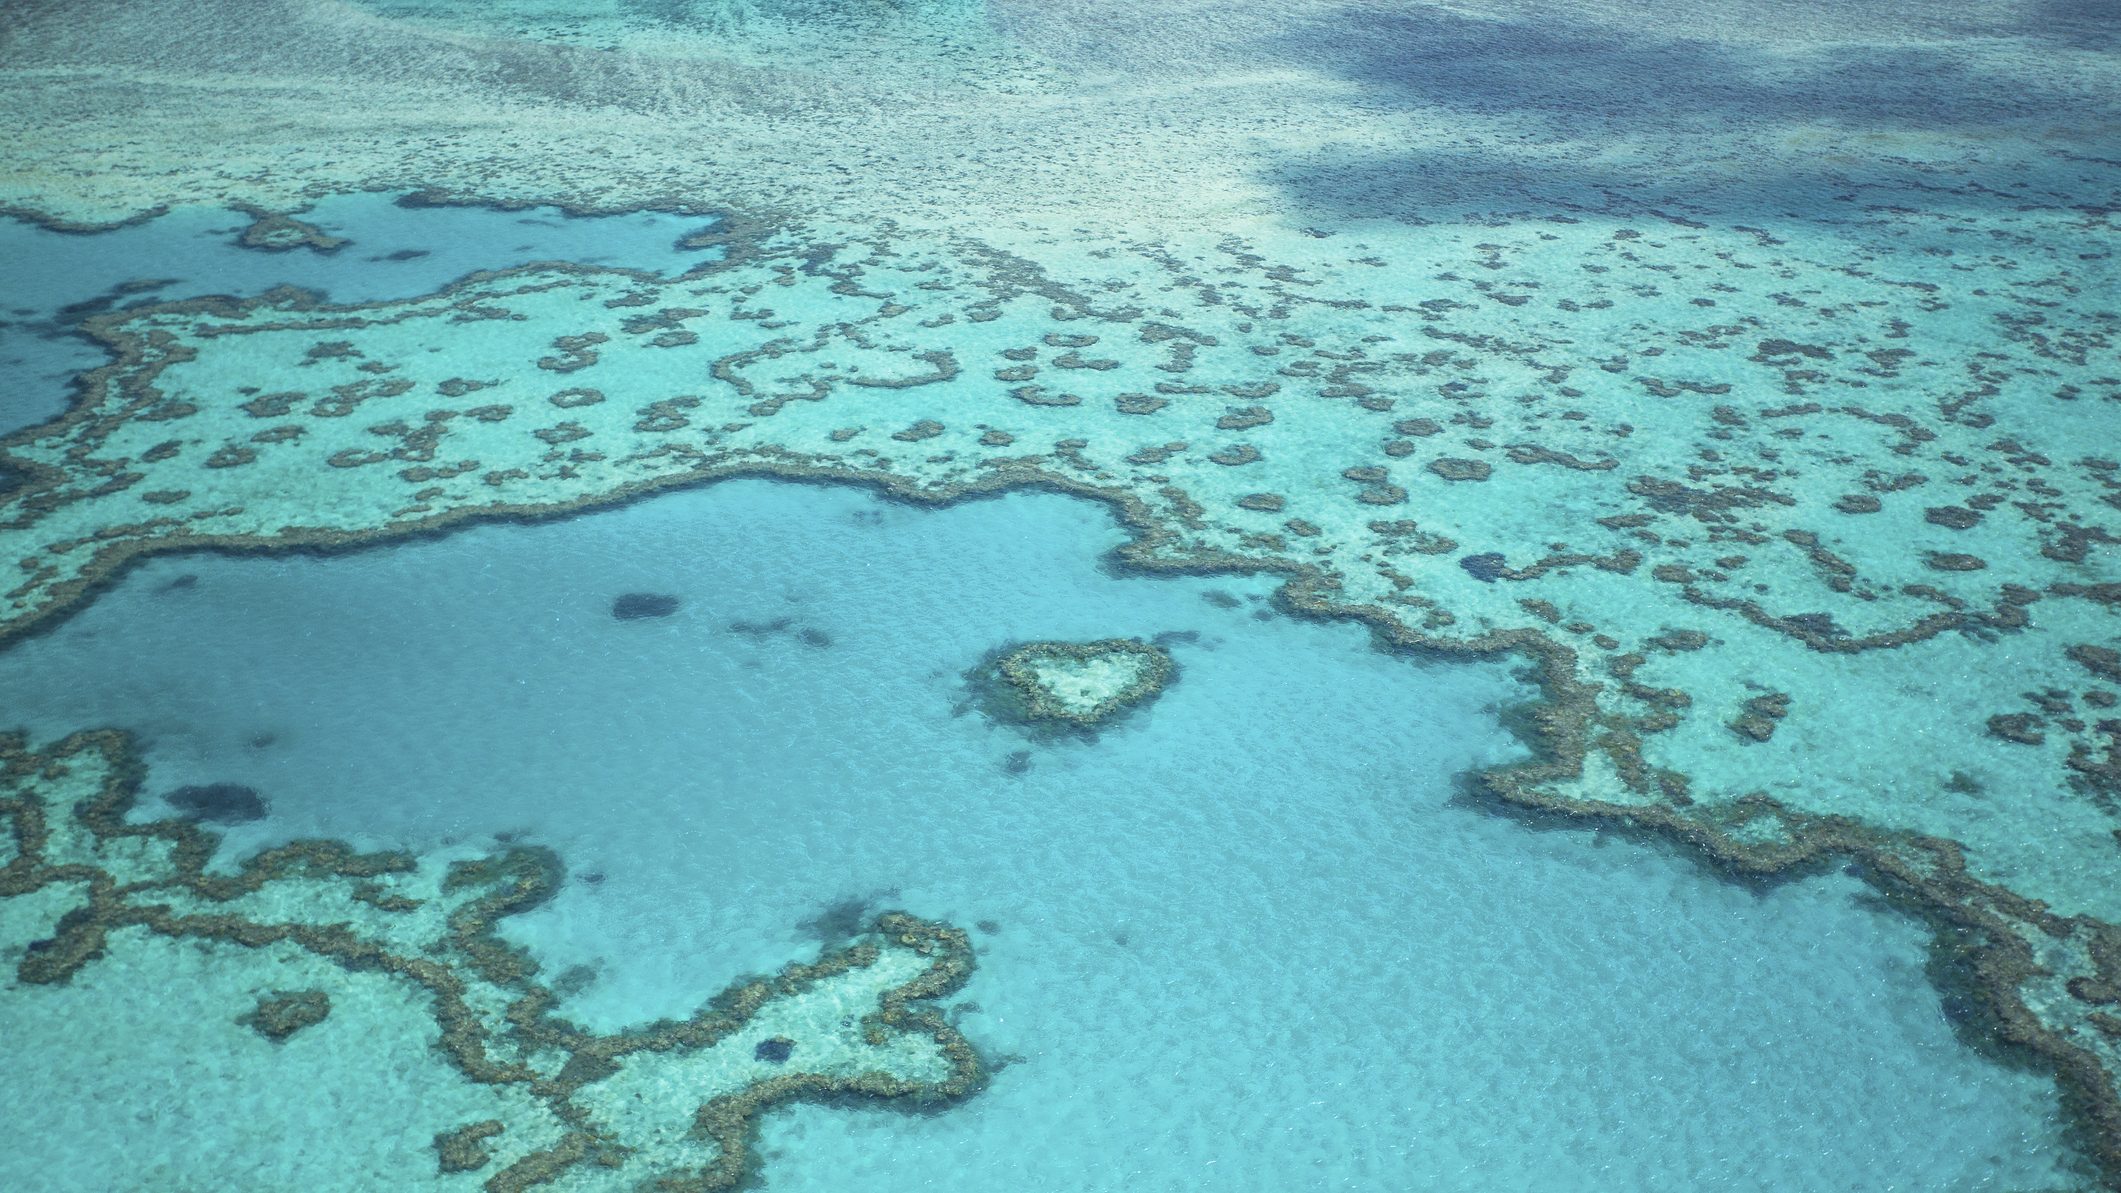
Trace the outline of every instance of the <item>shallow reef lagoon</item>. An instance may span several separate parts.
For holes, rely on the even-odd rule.
[[[2121,17],[2100,3],[1271,3],[449,0],[14,1],[0,11],[0,732],[1,1189],[1015,1189],[2080,1190],[2121,1187],[2121,99]]]
[[[258,222],[255,216],[213,207],[187,207],[143,224],[88,236],[72,235],[19,219],[0,222],[0,258],[10,266],[0,277],[0,364],[12,382],[0,397],[0,431],[13,432],[63,414],[74,376],[102,364],[104,353],[77,332],[81,319],[132,304],[178,301],[209,295],[255,297],[279,287],[299,288],[345,304],[417,297],[472,274],[547,260],[614,265],[677,275],[714,255],[680,248],[682,234],[712,225],[653,212],[585,221],[550,207],[501,214],[462,207],[407,205],[401,196],[361,194],[330,197],[306,210],[303,224],[325,243],[346,242],[329,254],[244,247],[243,235]]]
[[[1532,829],[1465,804],[1451,776],[1519,754],[1495,713],[1528,694],[1505,668],[1380,653],[1360,628],[1278,615],[1260,582],[1113,577],[1097,561],[1122,535],[1095,505],[1023,494],[927,512],[855,492],[747,479],[541,527],[480,527],[441,541],[328,559],[175,558],[146,565],[74,620],[0,658],[0,700],[45,713],[29,728],[42,739],[76,724],[126,724],[142,736],[150,794],[222,780],[274,793],[270,815],[229,833],[228,856],[306,835],[427,851],[507,834],[548,844],[569,862],[570,882],[508,931],[555,973],[588,967],[566,1010],[602,1029],[692,1012],[700,990],[801,957],[875,907],[908,906],[972,927],[981,967],[954,1000],[956,1023],[1006,1066],[966,1105],[929,1118],[811,1109],[771,1119],[763,1138],[772,1188],[961,1188],[1305,1186],[1744,1187],[1770,1171],[1792,1188],[2053,1187],[2065,1178],[2051,1087],[1960,1046],[1923,975],[1923,932],[1835,874],[1756,893],[1646,844]],[[173,1091],[97,1082],[87,1103],[15,1085],[6,1113],[48,1141],[1,1160],[20,1184],[61,1163],[91,1189],[124,1184],[126,1164],[152,1156],[154,1180],[204,1188],[222,1168],[225,1141],[331,1115],[338,1072],[367,1067],[359,1028],[312,1027],[296,1090],[283,1088],[272,1047],[237,1026],[71,1019],[15,1019],[55,1067],[199,1051],[216,1079],[187,1090],[181,1128],[139,1126]],[[1183,675],[1140,720],[1084,740],[1036,741],[967,710],[963,675],[995,641],[1165,635]],[[329,1183],[334,1165],[415,1182],[432,1166],[411,1074],[398,1089],[363,1074],[372,1135],[344,1124],[330,1148],[256,1162],[271,1184]],[[642,587],[681,598],[667,619],[615,621],[612,593]],[[79,678],[66,696],[41,685],[55,672]]]

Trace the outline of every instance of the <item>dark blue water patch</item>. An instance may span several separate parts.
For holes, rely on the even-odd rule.
[[[1798,122],[1833,118],[1871,129],[1915,128],[1926,131],[1979,127],[2082,101],[2081,95],[2048,79],[1995,73],[1948,43],[1829,45],[1798,56],[1742,42],[1675,39],[1655,28],[1629,28],[1546,13],[1501,19],[1426,8],[1405,10],[1349,4],[1309,22],[1295,22],[1278,47],[1296,59],[1358,81],[1381,98],[1422,107],[1489,113],[1534,113],[1557,120],[1569,133],[1664,132],[1686,124]]]
[[[344,244],[326,253],[305,247],[280,250],[245,248],[240,241],[253,216],[217,208],[181,208],[151,220],[92,234],[57,232],[23,220],[0,218],[0,364],[11,383],[0,390],[0,435],[44,421],[64,410],[73,377],[104,362],[105,352],[77,332],[82,319],[127,306],[220,294],[249,298],[283,284],[313,290],[339,303],[383,302],[432,292],[473,272],[555,261],[628,268],[671,277],[718,258],[719,248],[683,247],[714,220],[655,212],[576,217],[549,205],[516,209],[403,202],[387,194],[356,194],[325,198],[298,218]]]
[[[1629,25],[1556,13],[1455,13],[1433,6],[1337,5],[1290,24],[1266,49],[1306,69],[1350,81],[1378,107],[1512,122],[1514,135],[1469,137],[1454,145],[1311,147],[1266,172],[1312,218],[1444,219],[1455,213],[1587,211],[1629,218],[1670,209],[1709,219],[1853,219],[1875,206],[1993,215],[2046,207],[2105,209],[2114,194],[2114,175],[2097,166],[2117,112],[2113,91],[2092,72],[2063,69],[2071,56],[2043,54],[2041,42],[2098,50],[2121,40],[2121,8],[2074,0],[2052,0],[2043,10],[2000,25],[1993,14],[1930,6],[1927,35],[1806,43],[1674,37],[1653,21]],[[1980,139],[1985,148],[1963,160],[1866,147],[1866,134],[1883,146],[1908,136]],[[1847,131],[1834,156],[1774,151],[1781,130],[1825,123]],[[1695,170],[1702,142],[1753,146],[1741,171]],[[1996,138],[1993,128],[2070,112],[2068,124],[2021,138]],[[2017,57],[1969,55],[1958,42],[2001,36],[2023,44]]]

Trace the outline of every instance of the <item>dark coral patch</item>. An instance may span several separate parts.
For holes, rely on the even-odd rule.
[[[1478,580],[1491,583],[1501,578],[1507,570],[1506,560],[1503,554],[1494,551],[1463,556],[1459,561],[1460,566],[1468,573]]]
[[[786,1037],[777,1036],[759,1042],[754,1049],[754,1054],[757,1059],[774,1063],[783,1063],[791,1058],[796,1042]]]
[[[740,620],[730,623],[727,628],[731,632],[753,637],[764,637],[785,632],[793,625],[794,618],[785,616],[765,621]]]
[[[673,595],[635,592],[623,594],[614,600],[611,607],[611,615],[617,620],[637,620],[667,617],[675,613],[681,605],[681,599]]]
[[[321,990],[277,991],[260,997],[254,1010],[238,1020],[274,1042],[282,1042],[297,1032],[324,1021],[330,1013],[331,1003],[327,994]]]
[[[212,783],[180,787],[166,797],[167,802],[187,819],[225,825],[245,823],[263,818],[267,813],[268,804],[255,789],[235,783]]]
[[[1448,481],[1485,481],[1492,473],[1492,467],[1483,461],[1460,458],[1445,457],[1431,461],[1428,466],[1430,471]]]
[[[1729,723],[1729,728],[1744,740],[1763,742],[1771,739],[1780,721],[1786,716],[1791,703],[1790,695],[1776,692],[1746,700],[1741,715]]]
[[[2066,657],[2083,667],[2097,677],[2115,682],[2121,682],[2121,652],[2111,648],[2087,644],[2069,646],[2065,652]]]
[[[2005,741],[2027,745],[2038,745],[2044,743],[2045,735],[2041,730],[2039,718],[2029,713],[2001,714],[1989,718],[1986,728],[1990,735]]]
[[[487,1120],[467,1125],[435,1136],[433,1145],[437,1153],[439,1169],[443,1173],[457,1173],[477,1170],[490,1162],[492,1157],[485,1141],[504,1132],[504,1125],[498,1120]]]

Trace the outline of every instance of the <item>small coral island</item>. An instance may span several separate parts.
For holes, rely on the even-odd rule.
[[[1176,675],[1176,665],[1164,648],[1134,639],[1106,639],[1084,643],[1045,641],[1028,643],[1001,651],[974,671],[974,682],[983,688],[989,710],[1000,719],[1046,728],[1096,729],[1157,697]]]

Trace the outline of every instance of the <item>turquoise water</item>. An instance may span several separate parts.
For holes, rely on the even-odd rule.
[[[600,1192],[702,1162],[708,1099],[868,1065],[935,1092],[952,1033],[866,1038],[938,939],[869,931],[887,908],[966,933],[978,970],[939,1001],[991,1080],[948,1105],[841,1098],[765,1109],[748,1186],[776,1190],[1883,1190],[2075,1193],[2121,1180],[2121,853],[2121,351],[2121,119],[2115,7],[2097,0],[1847,4],[1040,0],[116,0],[93,11],[0,1],[0,204],[100,233],[0,217],[0,585],[0,1192],[260,1193],[509,1188],[518,1161],[561,1139],[567,1098],[608,1149],[539,1188]],[[620,499],[708,468],[867,475],[930,492],[1010,478],[1127,493],[1165,560],[1228,553],[1321,569],[1343,598],[1450,644],[1494,633],[1535,637],[1583,723],[1581,768],[1520,790],[1609,820],[1499,815],[1474,776],[1527,758],[1532,659],[1385,651],[1361,625],[1296,616],[1264,575],[1146,573],[1124,564],[1113,509],[1046,490],[919,506],[862,487],[745,477]],[[307,838],[412,854],[412,877],[290,872],[229,902],[241,923],[325,925],[299,946],[198,930],[222,906],[146,844],[92,830],[97,753],[54,743],[106,727],[128,733],[142,763],[138,825],[240,784],[265,814],[215,827],[217,874]],[[1004,724],[973,673],[1010,646],[1120,638],[1168,649],[1177,681],[1094,735]],[[1758,792],[1845,852],[1788,882],[1734,883],[1673,846],[1594,826],[1639,812],[1718,832]],[[446,867],[522,847],[553,850],[559,894],[498,926],[539,963],[535,984],[455,937]],[[756,1036],[701,1042],[676,1024],[746,979],[882,945],[882,957],[765,995]],[[108,358],[84,324],[132,306],[135,358],[98,394],[78,380]],[[245,248],[246,204],[289,213],[341,247]],[[1986,926],[1947,942],[1860,877],[1900,868],[1934,915]],[[250,1013],[290,992],[330,993],[326,1018],[271,1039]],[[64,982],[37,977],[80,939],[81,908],[120,927]],[[446,1135],[506,1120],[491,1160],[458,1170]],[[341,919],[398,951],[375,965],[331,952]],[[466,1063],[465,1023],[544,1087]],[[557,1047],[525,998],[549,989],[579,1038]],[[1997,1013],[2034,1027],[2044,1062],[1997,1046]],[[577,1065],[632,1030],[654,1055]],[[1768,816],[1731,833],[1740,850],[1784,842]],[[468,981],[461,1016],[414,964]],[[1971,947],[2000,975],[1985,997],[1964,982]]]
[[[282,285],[313,291],[338,303],[362,303],[424,294],[474,272],[552,260],[623,267],[672,276],[717,256],[717,251],[684,250],[677,242],[712,223],[650,211],[582,220],[549,206],[506,212],[457,206],[406,206],[387,193],[327,196],[299,218],[348,243],[328,253],[305,247],[279,251],[243,247],[238,240],[252,217],[217,207],[182,207],[145,222],[93,234],[58,232],[21,219],[0,218],[0,368],[8,378],[0,388],[0,435],[48,420],[65,410],[74,376],[103,362],[103,349],[76,331],[81,318],[135,303],[176,301],[217,294],[248,298]]]
[[[152,794],[215,780],[251,784],[271,802],[266,819],[231,830],[226,855],[313,833],[422,850],[506,832],[558,848],[577,880],[512,929],[550,968],[596,967],[569,1011],[600,1027],[683,1013],[739,972],[772,968],[818,947],[802,923],[849,897],[972,925],[981,962],[959,1022],[983,1049],[1011,1059],[986,1092],[939,1116],[815,1107],[774,1112],[764,1131],[770,1189],[1592,1188],[1989,1189],[2063,1187],[2052,1086],[1958,1045],[1923,972],[1924,932],[1836,874],[1753,893],[1661,851],[1581,831],[1540,833],[1455,802],[1453,775],[1519,756],[1495,712],[1528,694],[1502,664],[1420,660],[1375,651],[1362,629],[1276,615],[1260,580],[1121,576],[1098,562],[1123,536],[1094,503],[1023,494],[930,512],[846,489],[738,480],[549,525],[480,527],[440,540],[329,558],[164,557],[141,567],[75,618],[0,655],[0,703],[41,737],[84,724],[128,725],[143,734]],[[1151,707],[1092,741],[1039,742],[964,709],[963,671],[1009,640],[1166,634],[1182,678]],[[65,1092],[12,1085],[5,1096],[11,1122],[65,1122]],[[630,590],[678,595],[683,605],[666,619],[614,620],[612,598]],[[36,1166],[65,1153],[65,1135],[33,1130],[6,1162]],[[89,1156],[73,1189],[110,1187],[112,1156]],[[175,1148],[211,1148],[217,1124],[201,1113]]]

